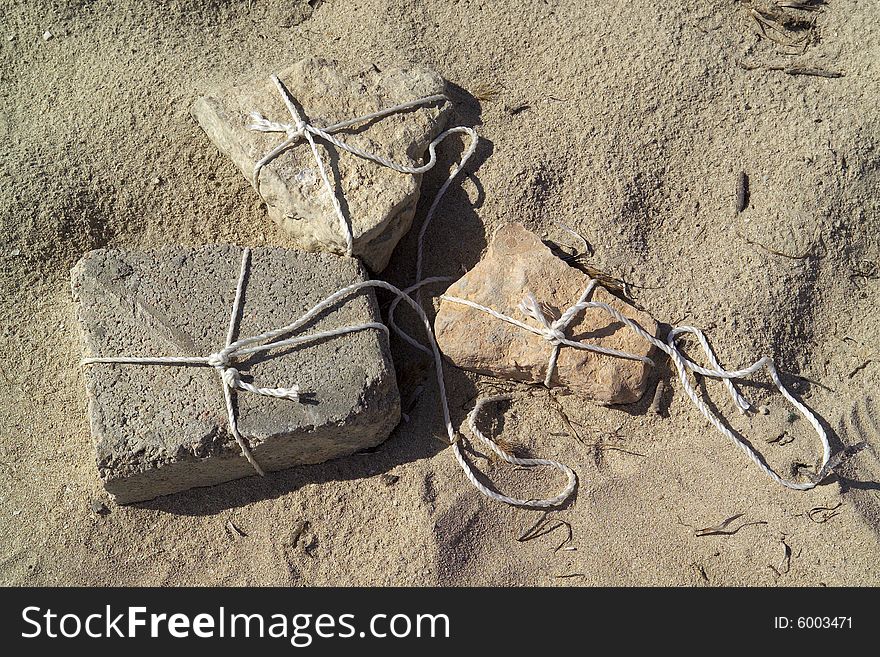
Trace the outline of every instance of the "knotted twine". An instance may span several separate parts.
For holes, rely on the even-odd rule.
[[[319,137],[348,153],[374,162],[404,174],[421,174],[433,168],[436,163],[436,146],[451,134],[464,133],[470,137],[470,142],[461,158],[437,193],[421,226],[417,242],[416,284],[409,288],[403,296],[396,294],[389,312],[389,323],[405,341],[434,357],[439,377],[441,402],[453,452],[468,479],[484,494],[493,499],[515,505],[544,508],[558,505],[570,496],[576,486],[576,475],[566,466],[558,462],[540,459],[517,459],[504,452],[477,430],[473,420],[470,425],[473,433],[507,461],[521,465],[545,465],[555,467],[568,477],[568,483],[561,494],[549,499],[514,499],[491,490],[479,481],[460,450],[456,435],[451,425],[442,379],[442,365],[437,348],[428,349],[400,330],[394,322],[394,310],[402,299],[410,303],[409,292],[416,291],[416,307],[422,312],[419,304],[421,288],[425,285],[447,279],[441,278],[422,279],[425,236],[440,201],[457,175],[475,152],[478,139],[476,132],[472,128],[461,126],[451,128],[438,135],[429,145],[429,158],[422,166],[404,165],[346,143],[333,136],[337,132],[361,123],[402,111],[448,99],[443,95],[432,95],[328,126],[322,129],[305,122],[297,109],[288,89],[275,74],[272,79],[292,119],[292,123],[272,122],[256,111],[251,113],[248,129],[261,132],[284,133],[287,138],[254,164],[253,183],[259,193],[259,173],[270,162],[304,138],[309,144],[323,182],[330,196],[346,246],[346,254],[351,256],[353,252],[353,236],[313,137]],[[470,417],[474,418],[484,404],[477,404]],[[433,342],[433,331],[428,323],[428,333]]]
[[[443,294],[440,298],[477,309],[501,320],[544,338],[552,345],[552,349],[544,383],[546,387],[551,388],[551,380],[555,370],[560,350],[562,346],[591,351],[621,358],[641,361],[653,366],[653,362],[650,358],[596,345],[566,339],[565,332],[577,315],[591,305],[586,300],[599,282],[591,279],[577,302],[567,310],[555,322],[550,322],[541,305],[532,293],[528,292],[518,306],[521,313],[539,323],[539,327],[533,326],[469,300]]]
[[[439,134],[428,146],[429,156],[424,164],[417,166],[401,164],[346,143],[332,135],[361,123],[436,102],[444,102],[448,100],[445,95],[437,94],[410,101],[322,128],[310,124],[303,120],[293,101],[291,94],[281,80],[275,74],[271,76],[292,118],[293,123],[283,123],[270,121],[257,111],[251,112],[248,130],[271,133],[285,133],[286,139],[274,148],[255,164],[253,175],[253,183],[259,194],[259,178],[261,170],[270,162],[304,138],[309,144],[321,178],[330,197],[346,247],[346,255],[353,256],[353,237],[350,225],[344,214],[316,144],[315,137],[319,137],[339,149],[404,174],[421,174],[433,168],[437,162],[436,147],[451,134],[466,133],[472,140],[458,165],[435,197],[434,203],[429,211],[430,216],[456,174],[465,164],[476,148],[477,134],[472,128],[461,126],[454,127]]]
[[[454,127],[441,133],[430,143],[428,160],[421,166],[404,165],[348,144],[332,135],[357,124],[435,102],[448,100],[444,95],[434,95],[411,101],[353,119],[334,124],[322,129],[307,123],[303,120],[287,88],[275,74],[272,79],[293,120],[290,124],[270,121],[257,111],[251,113],[248,129],[261,132],[284,133],[287,138],[254,164],[253,183],[259,193],[259,173],[270,162],[304,138],[308,142],[324,185],[329,193],[346,245],[346,253],[351,257],[353,249],[353,237],[313,137],[319,137],[344,151],[406,174],[421,174],[431,169],[437,163],[436,148],[450,134],[465,133],[470,137],[470,142],[461,158],[435,196],[420,229],[417,242],[416,283],[401,295],[396,293],[389,314],[389,324],[405,341],[433,357],[437,368],[444,418],[454,454],[468,479],[482,493],[495,500],[521,506],[546,507],[555,506],[569,497],[576,485],[576,476],[568,467],[558,462],[540,459],[517,459],[505,453],[476,429],[475,419],[471,423],[472,432],[508,462],[524,465],[547,465],[557,468],[567,476],[568,482],[561,494],[549,499],[514,499],[495,492],[480,482],[461,452],[455,432],[451,425],[442,377],[442,363],[435,345],[427,349],[398,328],[394,321],[394,311],[402,299],[413,305],[408,294],[416,290],[416,305],[421,315],[420,294],[422,286],[447,279],[443,278],[422,279],[425,236],[440,201],[457,175],[475,152],[478,138],[474,129],[462,126]],[[475,417],[484,404],[477,404],[470,417]],[[432,328],[428,322],[427,328],[430,339],[434,340]]]
[[[533,326],[475,302],[450,295],[440,295],[442,299],[474,308],[505,322],[542,337],[553,346],[544,383],[549,389],[561,347],[566,346],[618,357],[654,364],[649,358],[567,339],[564,332],[579,313],[590,308],[597,308],[610,315],[642,338],[670,356],[686,394],[716,429],[735,444],[772,480],[790,489],[807,490],[819,484],[819,475],[812,481],[803,483],[790,481],[779,476],[746,442],[731,431],[708,407],[698,396],[688,377],[688,370],[706,376],[721,379],[737,407],[744,413],[751,408],[751,404],[734,388],[732,379],[744,377],[765,368],[772,381],[784,398],[793,405],[815,430],[823,446],[823,460],[818,472],[824,472],[831,457],[831,449],[825,430],[815,414],[789,392],[780,379],[772,359],[765,356],[747,368],[730,372],[722,368],[702,331],[690,326],[675,327],[669,333],[665,344],[607,303],[587,300],[599,282],[590,278],[587,285],[577,302],[564,312],[557,321],[551,322],[542,307],[530,292],[517,307],[523,315],[536,321],[540,326]],[[694,334],[705,353],[712,369],[700,366],[683,355],[676,343],[677,336],[685,333]]]

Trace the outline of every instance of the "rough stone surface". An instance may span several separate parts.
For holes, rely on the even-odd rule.
[[[537,236],[518,224],[507,224],[498,230],[486,254],[474,268],[449,288],[446,294],[470,300],[522,321],[532,322],[516,308],[528,290],[551,311],[553,320],[576,302],[589,280],[587,276],[555,256]],[[434,322],[438,343],[445,356],[458,367],[503,378],[539,384],[545,380],[551,347],[545,339],[468,306],[443,300]],[[630,403],[640,399],[647,385],[650,366],[641,362],[616,358],[563,346],[552,383],[563,386],[584,397],[606,403]],[[577,317],[566,332],[569,338],[648,357],[654,351],[648,343],[598,309],[588,309]],[[598,287],[591,298],[615,307],[652,334],[656,334],[657,326],[653,318]]]
[[[159,365],[95,364],[84,368],[91,426],[97,452],[97,465],[106,488],[120,504],[145,500],[197,486],[211,485],[254,474],[230,433],[220,380],[213,368]],[[317,463],[377,445],[385,439],[399,420],[399,397],[385,335],[375,330],[368,330],[242,361],[236,365],[245,379],[267,388],[298,384],[310,401],[299,403],[237,392],[238,425],[264,470],[273,471],[304,463]],[[86,356],[208,355],[224,346],[243,249],[226,244],[194,248],[168,248],[156,251],[95,250],[85,255],[72,271],[72,280]],[[289,323],[336,289],[363,279],[365,273],[355,259],[274,248],[253,249],[237,336],[251,336]],[[366,290],[319,316],[304,332],[380,320],[373,293]]]
[[[384,269],[397,242],[409,230],[419,196],[421,175],[403,174],[338,149],[317,138],[318,149],[352,229],[354,252],[375,273]],[[445,93],[445,82],[439,75],[424,67],[379,70],[367,64],[363,70],[346,69],[334,62],[318,59],[305,59],[278,73],[279,77],[292,94],[304,120],[319,127],[329,125],[418,98]],[[276,158],[261,171],[258,190],[265,202],[271,218],[293,236],[298,246],[309,251],[345,252],[345,243],[336,214],[309,145],[303,140]],[[271,121],[289,124],[292,120],[276,87],[268,76],[198,99],[190,111],[215,145],[231,159],[253,185],[254,164],[286,138],[285,134],[248,131],[249,114],[255,110]],[[339,133],[341,140],[404,165],[419,165],[430,141],[443,129],[451,104],[436,103],[396,114]]]

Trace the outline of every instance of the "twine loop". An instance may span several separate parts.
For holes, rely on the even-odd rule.
[[[245,248],[226,347],[205,357],[108,357],[83,359],[82,364],[109,363],[157,365],[206,365],[215,368],[223,384],[230,429],[245,456],[259,474],[264,474],[237,428],[237,413],[231,397],[235,390],[294,401],[300,400],[298,385],[282,388],[260,388],[242,379],[240,371],[232,365],[238,357],[373,328],[388,334],[388,326],[374,321],[281,340],[280,336],[293,332],[349,294],[368,287],[384,288],[396,296],[389,310],[388,324],[407,342],[433,357],[444,421],[454,455],[470,482],[489,498],[519,506],[548,508],[560,505],[572,495],[578,482],[573,470],[554,460],[516,458],[482,434],[477,426],[477,416],[485,405],[511,399],[507,394],[479,400],[467,419],[471,432],[506,462],[527,467],[551,466],[567,476],[567,484],[559,495],[546,499],[516,499],[498,493],[482,483],[464,457],[450,416],[439,349],[430,322],[418,300],[421,287],[448,279],[422,277],[424,237],[441,198],[476,149],[478,139],[474,129],[460,126],[444,131],[428,145],[429,159],[420,166],[402,165],[339,140],[333,134],[357,124],[430,103],[447,101],[443,94],[426,97],[322,128],[309,124],[300,115],[288,90],[276,75],[271,76],[291,116],[292,123],[272,122],[256,111],[249,114],[248,130],[285,134],[286,139],[256,163],[252,180],[259,194],[259,178],[262,167],[304,138],[309,144],[336,213],[349,257],[353,251],[353,236],[314,140],[316,136],[340,149],[402,173],[417,175],[429,170],[436,164],[436,146],[452,133],[466,133],[471,141],[434,199],[419,233],[415,284],[403,291],[384,281],[366,281],[348,286],[333,293],[291,324],[256,336],[233,341],[250,250]],[[698,396],[689,380],[688,371],[722,379],[736,406],[744,413],[750,406],[731,381],[765,368],[783,397],[796,408],[815,430],[823,445],[823,460],[819,473],[826,471],[832,452],[823,426],[813,412],[790,394],[781,381],[772,360],[765,356],[748,368],[730,372],[721,367],[701,330],[687,326],[673,328],[663,343],[610,305],[588,299],[598,282],[591,278],[577,302],[553,322],[533,294],[527,292],[517,309],[538,327],[466,299],[444,294],[439,298],[474,308],[543,338],[552,348],[544,385],[550,389],[561,347],[566,346],[654,365],[648,357],[568,339],[565,332],[578,314],[589,308],[600,309],[671,357],[687,396],[716,428],[738,446],[771,479],[791,489],[806,490],[818,485],[821,475],[806,483],[788,481],[776,474],[750,445],[727,428]],[[396,326],[393,311],[402,300],[415,310],[428,336],[429,347],[423,346]],[[703,349],[711,367],[702,367],[685,357],[675,343],[681,333],[693,333]]]

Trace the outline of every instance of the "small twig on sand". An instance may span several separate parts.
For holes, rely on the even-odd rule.
[[[777,0],[776,5],[782,9],[795,9],[803,11],[819,11],[826,4],[826,0]]]
[[[766,440],[767,444],[778,444],[779,446],[783,446],[794,442],[794,437],[787,434],[783,432],[773,438]]]
[[[808,384],[814,385],[830,392],[835,392],[835,390],[824,384],[814,379],[808,377],[783,370],[780,370],[780,374],[782,374],[796,378],[800,381],[810,383]]]
[[[737,235],[747,243],[751,245],[762,249],[770,254],[791,259],[800,260],[806,259],[815,255],[818,260],[822,258],[827,254],[817,255],[813,253],[813,246],[811,246],[803,254],[797,255],[793,255],[789,254],[769,248],[737,231]]]
[[[570,542],[573,537],[573,531],[571,525],[567,521],[556,519],[556,524],[549,526],[552,521],[545,512],[536,523],[515,539],[519,542],[527,542],[543,536],[547,535],[561,527],[565,527],[567,531],[567,537],[553,551],[557,552]]]
[[[556,411],[563,423],[569,435],[573,436],[577,441],[583,443],[583,441],[580,435],[574,427],[570,419],[564,410],[558,399],[551,394],[547,394],[548,401],[552,408]]]
[[[813,522],[819,524],[823,524],[841,513],[837,510],[842,506],[842,502],[838,502],[835,506],[820,506],[814,507],[808,511],[806,515]]]
[[[665,380],[661,379],[658,381],[652,401],[649,407],[649,411],[655,415],[661,415],[661,408],[663,397],[665,393],[666,385]]]
[[[600,443],[583,443],[585,446],[600,450],[610,450],[617,451],[631,455],[641,457],[646,457],[646,455],[644,454],[628,450],[617,446]]]
[[[748,176],[744,171],[740,171],[737,176],[736,189],[736,215],[744,211],[748,205],[749,199],[749,181]]]
[[[797,75],[821,77],[834,79],[844,77],[844,73],[842,72],[810,67],[785,67],[781,68],[769,68],[769,70],[780,70],[789,75]]]
[[[847,378],[852,378],[856,374],[867,367],[870,364],[876,362],[880,362],[877,358],[871,358],[866,360],[860,364],[849,373]]]
[[[867,442],[863,441],[854,445],[848,446],[834,454],[817,474],[813,476],[814,482],[819,483],[832,474],[837,467],[856,454],[867,447]]]
[[[247,533],[234,524],[232,520],[228,520],[226,524],[227,529],[233,536],[242,537],[248,537]]]
[[[694,529],[694,536],[699,537],[718,535],[722,535],[726,536],[733,535],[745,527],[755,525],[766,525],[767,521],[760,521],[746,522],[733,529],[728,529],[729,525],[746,514],[740,513],[728,518],[718,525],[713,527],[709,527],[700,529]]]
[[[778,576],[789,573],[791,565],[792,551],[790,546],[786,542],[783,537],[780,541],[784,550],[783,556],[778,569],[772,565],[767,565]]]
[[[840,78],[846,76],[843,72],[815,67],[774,65],[748,64],[744,62],[740,62],[740,67],[745,70],[750,71],[756,70],[779,71],[792,76],[805,76],[822,77],[832,79]]]

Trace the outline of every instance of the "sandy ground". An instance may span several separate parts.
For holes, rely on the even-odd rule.
[[[880,112],[880,10],[871,1],[831,0],[817,15],[812,41],[803,54],[791,55],[761,36],[747,5],[731,0],[545,0],[530,2],[363,0],[316,2],[3,1],[0,10],[0,217],[3,221],[0,426],[0,581],[11,584],[199,584],[810,585],[880,585],[880,398],[880,330],[878,326],[880,239]],[[651,396],[630,407],[608,408],[535,390],[517,399],[496,428],[537,455],[563,460],[577,470],[581,484],[575,501],[550,516],[549,533],[529,541],[516,540],[543,515],[490,502],[468,485],[444,444],[434,387],[430,385],[395,434],[375,452],[187,493],[97,515],[89,505],[106,500],[94,464],[67,271],[89,248],[228,242],[287,244],[240,173],[208,141],[187,114],[196,95],[312,55],[392,65],[409,61],[432,66],[449,80],[458,123],[476,126],[484,139],[466,179],[449,195],[430,233],[428,274],[454,274],[475,264],[494,228],[511,219],[562,243],[570,240],[553,222],[577,228],[593,245],[592,263],[632,284],[635,300],[661,321],[703,326],[725,366],[744,366],[765,353],[775,358],[787,381],[828,424],[835,444],[869,443],[827,483],[809,492],[790,491],[773,483],[702,419],[675,383],[668,386],[659,415],[648,410]],[[743,390],[771,414],[742,419],[718,383],[706,382],[702,390],[783,476],[821,459],[816,438],[764,384]],[[510,471],[477,455],[474,461],[503,489],[517,495],[547,495],[562,483],[551,474]],[[492,382],[451,369],[447,373],[455,422],[462,422],[478,391],[490,391]],[[415,232],[401,242],[384,277],[399,285],[413,280]],[[394,343],[404,396],[414,387],[421,363],[412,350]],[[846,73],[836,79],[741,67],[810,67]],[[419,218],[449,169],[440,166],[425,177]],[[742,170],[750,177],[750,207],[735,214],[736,176]],[[739,513],[726,535],[694,535]],[[442,149],[446,166],[460,154],[460,144]],[[387,486],[382,473],[400,477]]]

